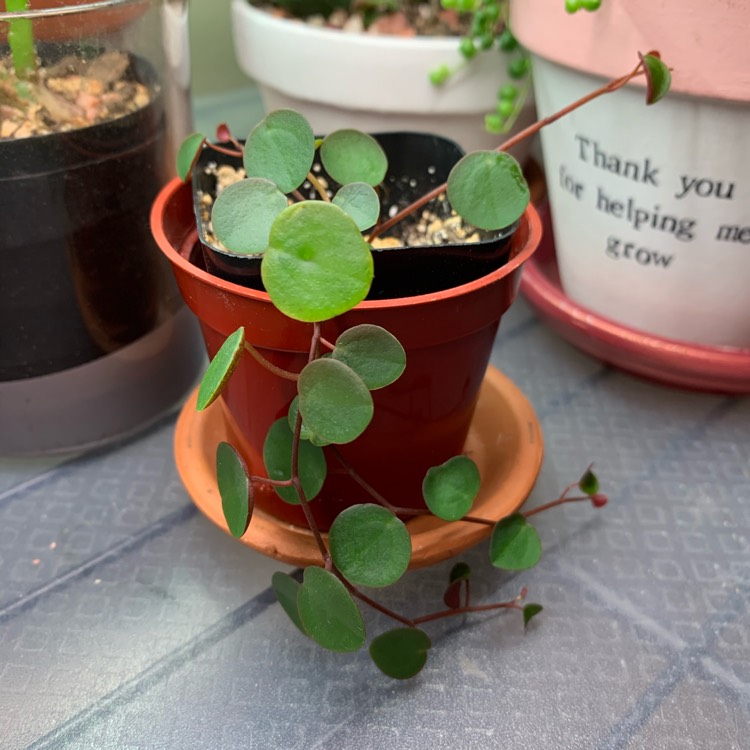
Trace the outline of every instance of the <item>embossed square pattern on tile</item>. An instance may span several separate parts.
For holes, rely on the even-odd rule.
[[[750,749],[750,399],[687,392],[649,383],[610,369],[559,340],[520,300],[502,323],[492,360],[523,390],[537,411],[545,437],[545,463],[528,505],[546,502],[593,461],[612,501],[600,512],[583,505],[566,506],[536,518],[546,554],[538,568],[514,576],[491,568],[483,545],[465,555],[474,570],[474,595],[480,603],[509,598],[524,584],[546,608],[525,633],[516,616],[484,615],[429,625],[433,648],[425,671],[413,682],[395,683],[378,673],[366,654],[338,655],[322,651],[301,636],[286,619],[268,586],[274,569],[291,570],[232,541],[199,514],[184,491],[175,470],[172,451],[173,418],[122,444],[62,461],[0,462],[0,746],[3,750],[42,749],[172,748],[374,750],[431,748],[729,750]],[[437,608],[451,562],[410,574],[392,589],[377,593],[386,603],[416,613]],[[371,636],[390,626],[385,617],[368,612],[365,619]]]

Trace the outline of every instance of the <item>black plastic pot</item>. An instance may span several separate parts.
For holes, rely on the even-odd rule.
[[[0,265],[0,382],[41,376],[75,367],[124,347],[151,331],[164,317],[164,284],[170,279],[155,248],[147,220],[153,199],[168,177],[165,167],[165,116],[161,95],[156,93],[146,108],[110,122],[64,133],[0,142]],[[131,64],[132,75],[147,83],[153,82],[154,74],[144,63]]]
[[[373,249],[374,280],[367,299],[388,299],[443,291],[479,279],[504,265],[508,258],[510,247],[509,239],[515,229],[516,225],[497,232],[481,232],[482,238],[479,242]],[[465,152],[453,141],[434,135],[403,132],[374,134],[388,157],[389,168],[381,193],[381,220],[389,216],[393,206],[403,208],[438,185],[445,182],[451,169]],[[204,169],[211,163],[239,167],[242,160],[204,148],[193,174],[193,197],[205,268],[214,275],[250,288],[263,290],[260,274],[261,256],[238,255],[217,247],[206,236],[201,218],[200,195],[215,193],[215,176]],[[450,209],[446,201],[436,201],[426,206],[442,218],[450,217]],[[387,234],[398,237],[398,227]],[[406,220],[418,221],[419,211],[416,216]]]

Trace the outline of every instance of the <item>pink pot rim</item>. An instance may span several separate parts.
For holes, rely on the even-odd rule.
[[[541,220],[534,206],[530,203],[523,215],[516,236],[520,236],[521,247],[504,266],[472,282],[439,292],[421,295],[384,300],[364,301],[358,304],[355,309],[363,311],[382,310],[434,304],[441,301],[463,297],[504,278],[524,264],[532,255],[539,245],[542,233]],[[214,276],[194,265],[176,251],[164,231],[161,219],[165,206],[180,189],[187,189],[185,184],[178,178],[173,178],[158,194],[152,206],[151,215],[151,228],[158,245],[170,262],[200,282],[217,288],[229,295],[234,295],[258,302],[272,304],[269,295],[265,292],[250,289]]]
[[[672,92],[744,102],[750,101],[750,45],[747,41],[747,32],[750,27],[750,3],[742,0],[605,0],[597,11],[567,14],[562,0],[522,0],[511,4],[511,22],[514,33],[522,44],[534,54],[565,66],[607,78],[624,75],[638,63],[637,53],[658,49],[666,63],[673,69]]]

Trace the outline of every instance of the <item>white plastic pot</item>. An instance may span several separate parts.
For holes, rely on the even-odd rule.
[[[457,37],[405,37],[351,33],[311,26],[300,21],[283,19],[251,6],[247,0],[232,0],[232,17],[235,51],[240,68],[259,84],[265,109],[293,108],[305,115],[318,133],[326,133],[346,126],[369,132],[404,131],[431,132],[454,140],[467,151],[494,148],[505,138],[487,133],[484,128],[484,115],[494,107],[499,88],[510,80],[506,76],[504,59],[498,51],[480,55],[443,87],[433,87],[428,77],[430,71],[444,63],[452,66],[460,61]],[[529,96],[513,132],[534,120],[533,96]],[[528,143],[511,152],[522,162],[528,152]]]
[[[642,84],[635,84],[586,106],[541,132],[545,169],[552,212],[557,261],[564,293],[573,301],[626,326],[675,340],[713,346],[750,347],[750,212],[750,150],[746,147],[750,124],[750,51],[745,34],[750,25],[750,4],[723,0],[607,0],[596,13],[566,14],[559,0],[523,0],[512,4],[512,24],[519,39],[533,54],[536,104],[540,116],[546,116],[602,84],[603,78],[622,75],[638,63],[638,53],[657,49],[673,70],[672,92],[654,107],[646,107]]]

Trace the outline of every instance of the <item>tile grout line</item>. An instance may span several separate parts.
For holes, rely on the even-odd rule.
[[[4,623],[36,604],[42,598],[64,588],[68,585],[91,574],[100,565],[109,564],[153,539],[158,537],[196,516],[198,511],[195,505],[191,502],[147,527],[138,533],[128,537],[113,547],[77,565],[41,586],[13,601],[0,606],[0,624]]]
[[[59,743],[73,736],[80,737],[81,733],[88,731],[87,724],[91,721],[97,722],[101,716],[116,710],[178,671],[264,612],[277,601],[271,586],[260,592],[183,645],[171,651],[145,669],[29,745],[26,750],[37,750],[60,747]],[[301,581],[302,570],[297,569],[291,574],[297,581]]]

